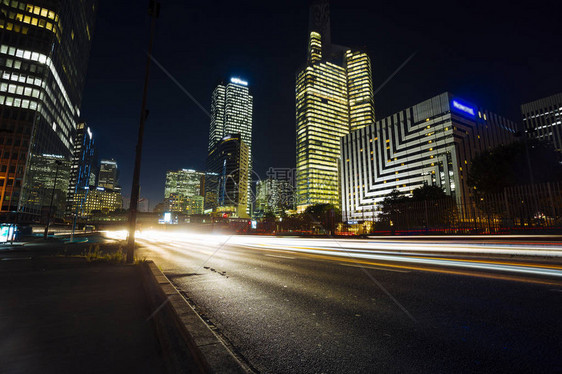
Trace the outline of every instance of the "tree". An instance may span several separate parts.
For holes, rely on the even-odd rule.
[[[495,148],[489,151],[483,152],[473,159],[469,168],[468,185],[474,188],[477,196],[503,192],[506,187],[535,183],[542,183],[562,180],[562,166],[559,162],[560,156],[549,144],[538,140],[528,139]]]
[[[336,207],[332,204],[317,204],[308,207],[305,211],[305,216],[312,220],[318,224],[320,224],[320,228],[326,231],[330,234],[334,234],[336,226],[341,220],[341,213],[340,209]]]
[[[457,209],[455,200],[450,196],[446,195],[441,187],[427,185],[413,190],[411,197],[402,193],[397,190],[392,191],[383,201],[378,221],[380,227],[394,231],[396,229],[424,229],[440,227],[450,227],[457,216]]]

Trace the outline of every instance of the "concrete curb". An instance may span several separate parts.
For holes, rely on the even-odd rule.
[[[152,317],[162,349],[167,368],[170,373],[186,373],[186,372],[244,374],[249,372],[193,309],[162,272],[158,268],[154,262],[148,261],[142,265],[143,278],[149,301],[154,311]]]

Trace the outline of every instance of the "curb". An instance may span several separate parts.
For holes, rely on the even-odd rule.
[[[153,261],[148,261],[141,266],[143,277],[143,281],[149,301],[154,312],[151,317],[153,321],[167,368],[170,373],[214,373],[245,374],[249,372],[231,352],[218,337],[206,324],[160,270]]]

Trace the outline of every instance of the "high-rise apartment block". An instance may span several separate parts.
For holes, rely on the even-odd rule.
[[[351,133],[342,139],[341,177],[342,211],[344,221],[357,221],[374,220],[379,213],[381,202],[394,190],[407,194],[424,185],[434,185],[442,188],[446,194],[454,197],[458,203],[468,207],[470,192],[467,184],[468,172],[472,159],[481,152],[516,141],[517,124],[447,92],[392,115]]]
[[[329,33],[329,11],[327,1],[316,1],[311,8],[311,28],[309,36],[307,65],[297,74],[296,87],[297,177],[297,202],[299,210],[303,210],[309,205],[321,203],[329,203],[339,206],[340,197],[338,173],[340,153],[340,139],[351,132],[375,122],[374,102],[372,82],[371,63],[369,56],[364,52],[332,46],[329,37],[321,33]]]
[[[544,98],[522,105],[523,122],[527,136],[551,143],[558,152],[562,152],[562,92],[554,95]]]
[[[48,0],[0,1],[0,152],[2,156],[0,168],[0,212],[19,211],[21,220],[36,220],[43,209],[49,206],[52,186],[44,183],[45,167],[54,175],[60,166],[55,160],[69,165],[72,158],[76,128],[80,114],[80,108],[94,24],[96,5],[96,0],[70,1]],[[67,194],[69,173],[61,172],[59,178],[66,178],[57,189],[53,203],[58,216],[63,213]],[[48,164],[49,155],[57,156]]]

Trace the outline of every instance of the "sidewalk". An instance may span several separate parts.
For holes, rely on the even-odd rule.
[[[165,373],[165,366],[151,319],[146,322],[151,313],[141,280],[140,269],[136,266],[96,264],[91,264],[80,258],[47,257],[31,258],[22,253],[11,258],[4,258],[0,263],[0,372],[6,373]]]

